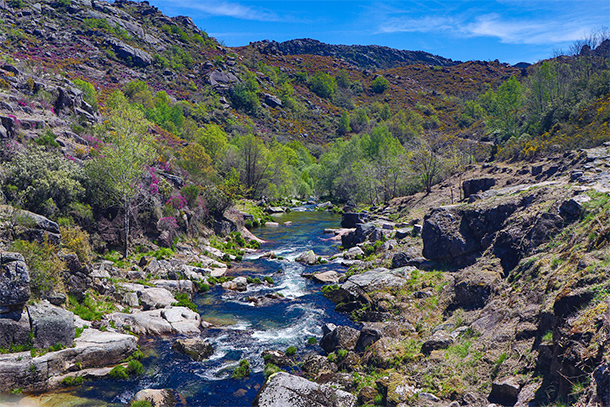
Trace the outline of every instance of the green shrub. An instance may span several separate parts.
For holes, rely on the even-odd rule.
[[[337,84],[335,79],[329,75],[323,72],[318,72],[310,79],[309,84],[310,90],[320,97],[328,99],[332,99],[334,95],[337,88]]]
[[[55,140],[57,136],[56,135],[52,130],[48,129],[43,135],[34,140],[35,143],[41,146],[54,147],[58,147],[60,146]]]
[[[90,105],[93,109],[97,111],[98,107],[97,93],[95,89],[94,85],[88,82],[77,78],[73,81],[77,88],[83,91],[83,100]],[[59,0],[61,1],[70,2],[70,0]]]
[[[265,276],[264,278],[263,276],[263,281],[264,281],[270,284],[270,285],[274,285],[275,284],[273,278],[269,276]]]
[[[122,365],[118,365],[113,368],[109,373],[109,375],[112,379],[117,380],[126,380],[130,377],[127,371]]]
[[[127,371],[129,375],[130,376],[139,376],[143,374],[144,370],[142,363],[137,360],[132,360],[128,362]]]
[[[24,7],[24,1],[22,0],[10,0],[10,2],[9,3],[12,8],[20,9]]]
[[[19,240],[12,243],[11,250],[21,253],[24,257],[30,269],[30,285],[33,298],[40,298],[46,294],[52,292],[63,292],[64,290],[62,273],[66,266],[64,261],[60,260],[57,256],[57,247],[46,242],[42,244],[35,242],[30,242]]]
[[[42,208],[46,209],[42,215],[51,216],[54,210],[62,211],[71,203],[79,200],[84,196],[85,190],[82,184],[84,177],[83,169],[70,160],[65,159],[63,155],[55,151],[47,151],[41,146],[31,146],[27,151],[16,155],[5,166],[5,185],[11,185],[17,188],[18,193],[15,198],[20,201],[24,208],[37,213],[43,212]],[[10,192],[6,195],[12,196]]]
[[[311,345],[316,345],[317,343],[317,339],[314,337],[309,337],[307,341],[308,344]]]
[[[82,302],[79,303],[74,296],[69,296],[69,309],[84,320],[93,321],[100,321],[103,316],[104,315],[115,311],[114,303],[110,301],[104,301],[103,297],[99,296],[96,298],[89,293],[87,293]]]
[[[280,372],[281,370],[279,367],[271,363],[269,363],[265,365],[264,370],[264,376],[266,379],[275,373]]]
[[[232,378],[236,379],[240,379],[248,377],[250,375],[251,371],[249,362],[245,359],[244,359],[239,362],[239,366],[235,369],[232,375]]]
[[[296,354],[297,350],[298,349],[294,346],[291,346],[286,349],[285,354],[288,356],[292,356]]]
[[[77,386],[82,384],[84,380],[82,376],[74,376],[76,377],[68,376],[70,377],[65,377],[61,382],[62,385],[67,387],[72,386]]]
[[[66,227],[61,227],[60,229],[62,245],[70,251],[75,253],[83,264],[91,262],[92,250],[90,243],[89,234],[81,229],[80,227],[74,227],[70,228]]]
[[[379,76],[373,80],[371,84],[371,89],[373,92],[381,94],[382,93],[389,88],[389,81],[382,76]]]
[[[336,353],[337,353],[337,357],[339,361],[343,360],[348,354],[348,351],[345,349],[338,349]]]
[[[179,293],[175,295],[175,297],[178,301],[172,305],[186,307],[190,309],[195,312],[197,312],[197,306],[191,300],[188,294],[184,293]]]
[[[152,407],[151,403],[149,401],[145,400],[139,400],[134,402],[129,406],[132,407]]]

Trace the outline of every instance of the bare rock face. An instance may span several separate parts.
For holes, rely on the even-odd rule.
[[[111,38],[107,40],[107,44],[111,46],[118,57],[123,59],[133,66],[140,67],[145,67],[151,65],[153,61],[151,55],[144,51],[133,47],[124,43],[116,38]]]
[[[0,313],[9,311],[11,308],[18,307],[26,303],[30,297],[30,286],[29,269],[22,255],[18,253],[4,252],[0,252]]]
[[[405,353],[404,345],[402,343],[398,338],[383,337],[370,346],[363,356],[361,361],[365,364],[368,364],[382,368],[386,368],[390,366],[394,360],[401,358]]]
[[[36,305],[28,306],[28,311],[31,322],[31,326],[34,337],[33,345],[37,348],[44,349],[59,343],[66,347],[71,346],[75,338],[74,314],[62,308],[54,306],[44,301]]]
[[[476,193],[488,190],[496,184],[496,180],[493,178],[479,178],[467,180],[463,182],[462,187],[464,194],[464,198],[467,198]]]
[[[342,349],[353,350],[357,344],[360,332],[353,328],[345,326],[337,326],[333,331],[325,335],[320,342],[320,345],[325,351],[328,354],[338,349]]]
[[[321,375],[328,374],[336,373],[338,369],[336,364],[329,361],[327,357],[321,356],[322,355],[311,354],[306,357],[302,364],[302,370],[310,376],[315,378]]]
[[[26,344],[30,339],[30,331],[31,333],[29,314],[25,309],[14,311],[8,311],[10,312],[0,314],[0,347],[7,349],[13,344],[17,345]]]
[[[287,406],[296,407],[356,407],[356,397],[349,393],[334,388],[330,385],[320,385],[303,378],[283,372],[279,372],[269,377],[257,395],[253,403],[253,407],[283,407]]]
[[[163,308],[167,306],[171,306],[176,301],[174,297],[171,292],[163,288],[148,288],[142,292],[139,298],[141,303],[144,310]]]

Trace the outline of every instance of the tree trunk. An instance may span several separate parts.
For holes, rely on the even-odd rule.
[[[124,198],[124,232],[125,236],[124,249],[124,256],[125,260],[128,256],[129,242],[129,215],[130,217],[129,208],[129,201],[126,195]]]

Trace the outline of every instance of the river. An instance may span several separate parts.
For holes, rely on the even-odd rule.
[[[254,230],[255,235],[266,241],[259,252],[247,255],[242,262],[234,264],[228,275],[258,277],[272,276],[275,286],[249,285],[247,292],[232,292],[215,285],[208,293],[197,295],[194,300],[203,319],[214,324],[215,328],[206,330],[201,334],[213,345],[215,352],[209,360],[197,362],[170,349],[174,338],[165,339],[145,338],[140,341],[145,357],[142,361],[147,373],[139,379],[126,381],[100,380],[88,382],[70,392],[74,395],[90,400],[91,406],[106,403],[111,405],[128,403],[137,391],[147,388],[169,388],[177,390],[186,400],[188,406],[250,406],[264,381],[262,351],[266,349],[286,350],[289,346],[297,346],[297,356],[321,351],[318,345],[310,345],[306,342],[310,337],[321,338],[323,324],[330,322],[337,324],[352,325],[347,316],[334,312],[334,305],[320,294],[320,286],[301,276],[304,272],[342,269],[336,265],[305,266],[293,260],[305,250],[312,250],[319,255],[328,255],[338,252],[330,235],[324,235],[324,229],[339,227],[341,216],[325,212],[308,211],[303,208],[277,217],[279,223],[291,221],[292,226],[265,227]],[[248,379],[239,380],[231,378],[232,372],[241,359],[248,359],[253,372]],[[260,296],[273,292],[282,294],[284,298],[255,306],[246,298]],[[259,259],[261,253],[272,251],[284,259]]]

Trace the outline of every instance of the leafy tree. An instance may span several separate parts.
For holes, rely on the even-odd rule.
[[[380,94],[384,92],[388,89],[390,84],[388,80],[382,76],[378,76],[372,81],[371,86],[371,90],[376,93]]]
[[[518,110],[522,107],[524,88],[514,76],[508,80],[501,84],[497,91],[490,90],[481,96],[480,101],[482,107],[487,111],[488,115],[487,125],[493,130],[500,132],[502,141],[518,134],[519,126]]]
[[[178,165],[183,169],[196,178],[202,179],[210,176],[214,171],[214,170],[211,164],[212,160],[201,145],[197,143],[192,143],[182,149],[179,154],[181,159],[178,161]]]
[[[336,78],[336,82],[339,88],[348,89],[351,85],[351,81],[347,72],[345,69],[341,69],[337,75]]]
[[[309,84],[310,90],[320,97],[328,99],[332,99],[335,93],[337,88],[337,84],[335,79],[331,76],[323,72],[317,72],[310,80]]]
[[[88,103],[93,109],[97,111],[98,107],[97,93],[95,89],[94,85],[88,82],[77,78],[73,81],[77,88],[83,91],[83,97],[84,101]],[[65,0],[68,2],[67,6],[69,6],[69,0]]]
[[[203,146],[207,154],[215,161],[219,158],[221,153],[226,147],[228,143],[227,135],[217,124],[209,124],[204,127],[197,130],[195,137],[196,141]]]
[[[265,186],[265,181],[269,174],[270,163],[267,157],[268,151],[262,140],[249,133],[248,135],[240,137],[236,140],[236,144],[241,163],[240,172],[241,181],[244,186],[249,197],[253,197],[260,196]]]
[[[347,134],[351,131],[349,114],[348,113],[344,111],[339,122],[338,129],[338,134],[343,135]]]
[[[129,104],[122,92],[116,90],[111,96],[107,104],[110,108],[108,120],[99,130],[105,134],[106,143],[98,157],[90,161],[87,169],[92,179],[96,180],[98,185],[104,189],[111,204],[120,205],[123,210],[124,220],[124,256],[128,257],[130,226],[130,212],[140,189],[140,180],[147,166],[154,158],[153,140],[148,131],[149,124],[141,110]]]

